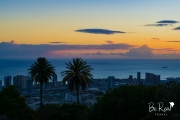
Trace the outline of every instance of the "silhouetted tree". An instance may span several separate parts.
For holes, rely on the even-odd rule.
[[[0,92],[0,118],[4,120],[5,120],[6,117],[9,120],[35,120],[34,115],[34,111],[25,103],[26,99],[25,99],[22,97],[21,97],[19,92],[17,91],[15,86],[9,85],[11,86],[9,86],[5,88],[1,91]]]
[[[85,91],[86,86],[92,83],[91,78],[94,76],[90,73],[92,72],[90,71],[94,69],[92,68],[88,65],[87,66],[87,62],[82,60],[81,58],[76,58],[74,59],[73,57],[73,61],[72,63],[70,62],[66,63],[66,67],[68,70],[63,71],[62,70],[61,75],[64,77],[62,82],[65,84],[69,79],[69,87],[71,92],[74,88],[74,85],[76,90],[77,96],[77,104],[79,104],[79,87],[81,86],[83,91],[84,89]]]
[[[28,74],[30,75],[30,79],[32,79],[32,81],[40,83],[40,105],[41,107],[43,103],[42,102],[42,87],[44,83],[48,83],[50,79],[51,81],[52,79],[52,77],[55,72],[55,69],[46,58],[42,57],[38,57],[40,58],[37,58],[36,62],[35,60],[34,62],[30,67],[28,70],[29,71]]]

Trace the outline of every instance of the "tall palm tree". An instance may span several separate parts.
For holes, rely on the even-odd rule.
[[[40,105],[42,108],[42,87],[44,83],[48,83],[50,79],[51,81],[52,79],[53,74],[55,74],[55,69],[46,58],[42,57],[38,57],[40,58],[37,58],[36,62],[35,60],[34,62],[30,67],[28,70],[28,73],[30,77],[31,80],[32,78],[32,82],[40,83]]]
[[[94,76],[90,73],[92,72],[90,71],[94,69],[92,68],[88,65],[87,66],[87,62],[82,60],[81,58],[76,58],[74,59],[73,57],[73,61],[72,63],[70,62],[66,63],[66,68],[69,69],[61,72],[61,76],[63,76],[63,81],[61,81],[65,84],[68,80],[69,82],[69,87],[71,92],[75,86],[75,88],[77,95],[77,104],[79,104],[79,89],[81,86],[82,90],[85,90],[86,86],[92,83],[91,78]]]

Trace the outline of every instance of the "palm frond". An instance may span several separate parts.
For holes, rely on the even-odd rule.
[[[30,67],[28,70],[28,75],[31,77],[29,78],[33,80],[32,81],[36,82],[45,83],[50,82],[48,81],[53,79],[52,78],[53,74],[55,74],[55,69],[46,58],[42,57],[43,58],[39,57],[41,58],[37,58],[36,62],[35,60],[34,62]]]
[[[70,80],[69,85],[71,91],[74,87],[74,84],[81,85],[82,89],[85,90],[86,86],[92,83],[91,78],[93,78],[93,75],[91,74],[91,70],[93,70],[90,65],[87,65],[87,62],[82,60],[81,58],[73,58],[72,64],[71,62],[66,63],[66,66],[67,70],[65,70],[60,73],[63,78],[62,82],[65,83],[66,83],[66,81]]]

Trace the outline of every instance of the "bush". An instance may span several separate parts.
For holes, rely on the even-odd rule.
[[[25,102],[25,99],[21,97],[19,93],[16,89],[15,86],[8,86],[8,87],[3,89],[0,93],[0,115],[5,115],[10,120],[34,120],[34,111],[30,108],[29,108]]]
[[[37,119],[40,120],[83,120],[87,119],[87,115],[89,110],[87,107],[88,106],[82,105],[76,105],[75,103],[73,104],[64,104],[60,105],[56,104],[49,104],[43,105],[42,109],[38,109],[35,113]]]
[[[90,114],[89,119],[104,120],[104,119],[113,120],[133,120],[131,119],[137,120],[141,120],[160,119],[173,119],[179,117],[178,111],[180,111],[179,101],[180,91],[180,85],[176,84],[172,83],[167,83],[166,85],[152,86],[146,86],[142,85],[136,86],[131,86],[127,85],[116,88],[114,90],[110,89],[104,94],[97,98],[97,102],[92,109],[91,113]],[[168,112],[168,116],[155,116],[154,112],[149,113],[149,107],[148,103],[150,102],[154,102],[152,103],[157,104],[158,102],[162,102],[165,103],[169,105],[169,102],[175,102],[175,107],[173,107],[172,111]],[[166,101],[167,97],[172,99],[168,99],[168,102]],[[165,92],[170,91],[167,93]]]

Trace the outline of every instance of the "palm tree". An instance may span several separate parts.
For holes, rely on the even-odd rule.
[[[92,68],[88,65],[87,66],[87,62],[82,60],[81,58],[76,58],[74,59],[73,57],[73,63],[70,62],[66,63],[66,68],[69,69],[61,72],[61,76],[63,77],[63,81],[61,81],[65,84],[68,80],[69,82],[69,87],[71,92],[74,88],[75,87],[77,95],[77,104],[79,104],[79,89],[81,85],[83,91],[84,89],[85,91],[86,86],[92,83],[91,78],[94,76],[90,73],[92,72],[90,71],[94,69]]]
[[[48,83],[50,79],[51,81],[52,79],[53,74],[55,74],[55,69],[46,58],[42,57],[38,57],[40,58],[37,58],[36,62],[35,60],[34,62],[30,67],[28,70],[28,73],[30,77],[31,80],[32,78],[32,82],[40,83],[40,105],[42,108],[42,87],[44,83]]]

